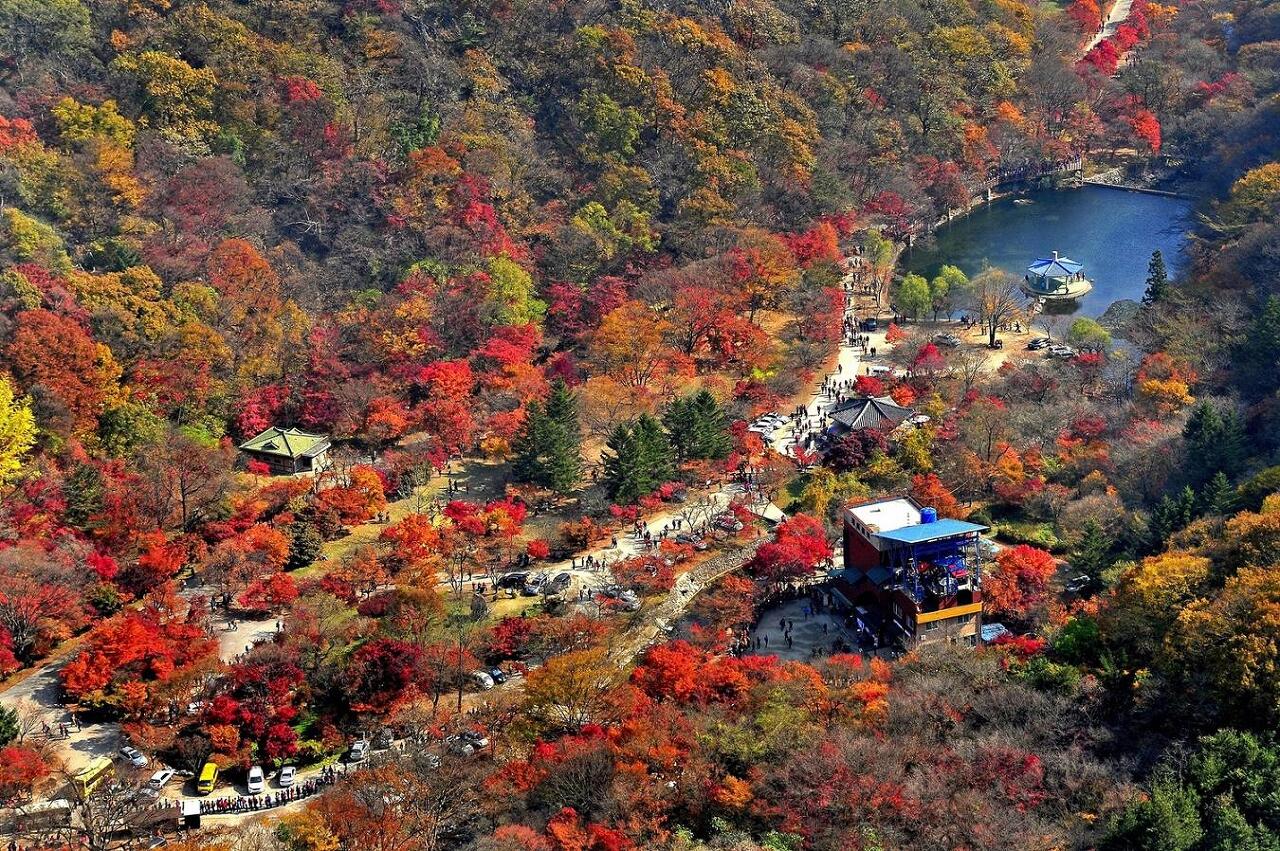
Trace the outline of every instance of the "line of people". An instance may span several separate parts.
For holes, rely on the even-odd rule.
[[[205,814],[222,814],[265,810],[306,798],[337,782],[342,773],[331,767],[326,767],[318,776],[299,781],[296,785],[275,792],[256,795],[228,797],[200,801],[200,813]]]

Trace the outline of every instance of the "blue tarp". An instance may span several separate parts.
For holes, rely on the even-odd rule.
[[[909,526],[886,532],[875,533],[882,539],[907,544],[916,544],[938,539],[985,531],[988,527],[963,521],[947,518],[931,523]]]
[[[1064,257],[1039,258],[1028,267],[1027,271],[1033,275],[1050,278],[1067,277],[1079,273],[1083,268],[1082,264]]]

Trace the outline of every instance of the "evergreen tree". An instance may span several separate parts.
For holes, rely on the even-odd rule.
[[[323,548],[324,540],[319,530],[313,523],[300,520],[291,524],[288,528],[288,533],[290,540],[289,552],[284,566],[286,570],[294,570],[311,565],[319,556]]]
[[[1175,497],[1166,494],[1153,512],[1148,526],[1149,534],[1149,546],[1152,551],[1158,551],[1173,533],[1184,528],[1194,520],[1198,503],[1195,493],[1188,485]]]
[[[1242,391],[1249,399],[1261,399],[1280,389],[1280,369],[1276,369],[1280,361],[1280,295],[1272,295],[1266,301],[1247,334],[1234,359],[1236,365],[1235,376]]]
[[[644,415],[631,426],[620,424],[607,440],[604,461],[604,480],[610,496],[619,502],[634,503],[675,476],[674,453],[671,444],[658,421],[649,415]]]
[[[1236,508],[1237,498],[1236,491],[1223,471],[1219,470],[1202,488],[1200,494],[1200,508],[1202,512],[1226,516],[1234,512]]]
[[[1242,469],[1247,455],[1247,445],[1242,419],[1234,409],[1221,410],[1206,402],[1200,402],[1193,410],[1183,430],[1183,436],[1186,443],[1186,475],[1192,484],[1198,486],[1206,482],[1220,471],[1230,479]]]
[[[65,502],[64,519],[68,525],[81,529],[87,529],[94,515],[101,511],[104,492],[104,482],[100,470],[94,465],[87,463],[79,463],[64,479],[62,491]]]
[[[556,381],[544,406],[536,402],[529,403],[525,422],[516,440],[513,472],[518,481],[529,482],[562,494],[571,492],[581,477],[581,437],[576,400],[563,381]]]
[[[675,462],[675,454],[668,436],[659,422],[654,418],[646,414],[641,416],[636,422],[634,432],[642,450],[648,474],[653,483],[649,491],[655,490],[658,486],[674,479],[676,475]]]
[[[704,389],[691,396],[676,399],[669,405],[663,419],[678,461],[723,459],[729,455],[733,445],[727,416],[710,392]]]
[[[527,405],[525,420],[514,444],[513,475],[517,481],[541,484],[544,473],[544,452],[550,441],[549,435],[551,423],[540,402],[532,401]]]
[[[1072,568],[1091,579],[1096,585],[1104,572],[1116,562],[1112,554],[1114,542],[1101,528],[1096,522],[1091,520],[1086,523],[1083,535],[1075,555],[1071,560]]]
[[[562,380],[556,380],[546,404],[546,414],[552,424],[545,468],[544,485],[559,494],[569,493],[575,488],[582,475],[581,445],[582,441],[576,397]]]
[[[1166,299],[1171,289],[1162,253],[1157,249],[1153,253],[1149,262],[1148,273],[1145,292],[1142,298],[1142,303],[1147,306],[1151,306]]]
[[[0,706],[0,747],[7,745],[16,739],[20,731],[20,726],[17,711],[11,708]]]

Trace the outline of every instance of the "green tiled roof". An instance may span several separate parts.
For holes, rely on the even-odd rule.
[[[308,433],[294,428],[284,429],[277,427],[271,427],[239,446],[241,450],[290,458],[304,457],[321,451],[328,446],[330,440],[327,436]]]

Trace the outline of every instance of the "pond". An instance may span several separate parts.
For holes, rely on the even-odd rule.
[[[1021,276],[1035,258],[1051,256],[1054,250],[1083,264],[1086,275],[1094,280],[1094,289],[1079,301],[1052,312],[1098,317],[1115,301],[1142,298],[1150,255],[1160,249],[1172,278],[1180,268],[1192,209],[1190,200],[1088,185],[1081,188],[1030,192],[1017,197],[1032,203],[1014,204],[1015,198],[1005,198],[984,206],[938,230],[932,244],[924,244],[903,256],[906,269],[931,278],[943,263],[955,264],[971,277],[989,264]]]

